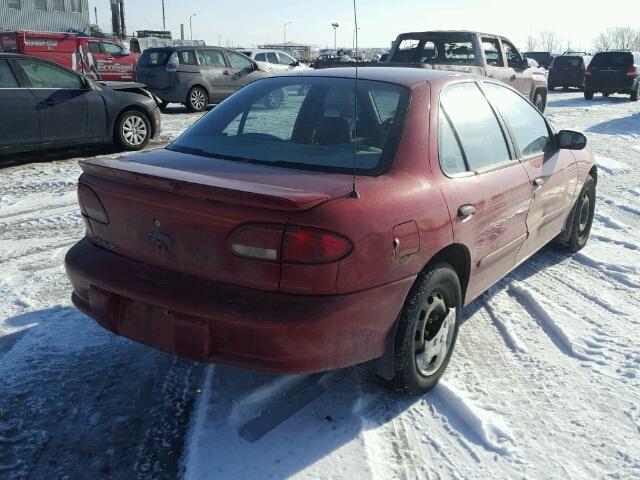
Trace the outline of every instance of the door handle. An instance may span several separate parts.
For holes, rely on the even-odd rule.
[[[114,59],[114,57],[107,57],[106,60],[113,61]]]
[[[226,76],[230,75],[230,72],[225,70],[224,72],[223,70],[223,75],[228,75]]]
[[[533,182],[534,187],[537,189],[541,188],[545,183],[545,179],[541,177],[537,177]]]
[[[463,221],[465,221],[469,219],[476,213],[476,208],[472,205],[469,204],[459,207],[458,213],[458,217]]]
[[[514,73],[510,78],[512,81],[516,79],[517,77],[516,73],[515,75]]]
[[[55,101],[51,99],[46,99],[41,102],[41,105],[45,107],[51,107],[56,105]]]

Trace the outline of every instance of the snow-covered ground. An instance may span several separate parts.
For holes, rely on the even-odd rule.
[[[0,168],[0,478],[163,478],[210,479],[317,478],[570,479],[638,479],[640,470],[640,105],[617,96],[586,103],[579,92],[552,94],[548,116],[557,127],[585,129],[599,164],[598,204],[590,245],[574,256],[548,248],[532,258],[466,309],[456,352],[440,385],[423,398],[409,397],[389,391],[356,368],[307,376],[272,376],[220,366],[203,366],[180,360],[107,333],[71,306],[62,260],[67,249],[82,236],[83,227],[76,203],[77,156],[88,152],[56,155],[53,161]],[[172,139],[198,117],[176,109],[163,116],[165,141]]]

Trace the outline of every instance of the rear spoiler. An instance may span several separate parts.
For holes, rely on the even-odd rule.
[[[103,179],[165,191],[200,199],[268,209],[291,211],[300,211],[307,210],[331,199],[329,194],[322,192],[312,192],[289,188],[225,178],[206,174],[132,162],[124,159],[104,159],[96,158],[79,161],[80,166],[85,174]]]

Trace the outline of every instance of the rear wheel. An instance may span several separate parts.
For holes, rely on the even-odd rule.
[[[461,317],[462,299],[460,283],[457,275],[451,266],[445,263],[437,263],[421,274],[414,285],[406,301],[401,314],[395,340],[394,373],[391,383],[397,389],[415,394],[423,394],[435,386],[445,370],[451,357],[457,337]]]
[[[606,98],[607,98],[611,95],[607,92],[603,92],[603,96]]]
[[[151,135],[151,126],[149,120],[145,114],[136,110],[130,110],[123,113],[116,122],[114,134],[116,142],[125,149],[134,151],[143,149],[149,142]]]
[[[639,100],[640,94],[640,82],[639,80],[635,90],[631,94],[631,100],[632,102],[636,102]]]
[[[194,86],[196,87],[191,88],[187,96],[187,100],[186,105],[187,109],[191,112],[200,112],[205,110],[209,103],[208,93],[204,88],[199,86]]]
[[[560,245],[575,253],[579,251],[586,245],[589,238],[595,210],[596,194],[596,183],[593,177],[589,175],[581,191],[576,204],[574,207],[572,223],[567,227],[569,230]]]
[[[584,94],[584,98],[587,100],[593,100],[594,96],[594,92],[590,90],[585,88]]]

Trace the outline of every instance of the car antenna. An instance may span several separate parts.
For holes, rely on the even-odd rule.
[[[358,32],[357,13],[356,0],[353,0],[354,17],[355,29],[354,33],[355,39],[355,81],[354,104],[354,140],[353,163],[353,173],[352,190],[349,195],[349,198],[359,199],[360,195],[356,187],[357,165],[356,161],[357,157],[357,132],[358,110]]]

